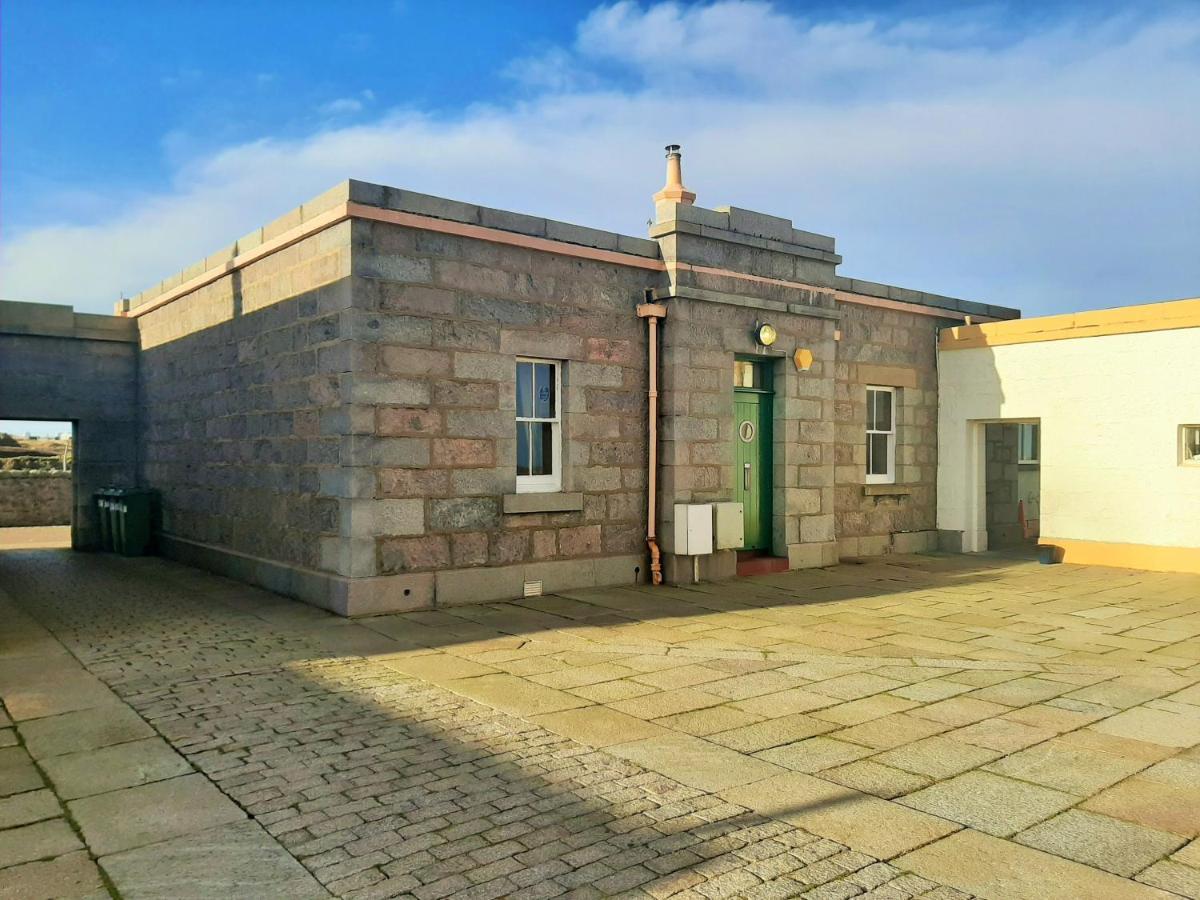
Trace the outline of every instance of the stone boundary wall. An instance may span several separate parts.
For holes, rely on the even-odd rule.
[[[66,517],[72,526],[72,545],[79,550],[96,546],[99,535],[93,493],[102,486],[132,486],[136,481],[136,461],[138,457],[137,412],[137,324],[125,318],[77,313],[69,306],[0,301],[0,419],[41,419],[73,422],[75,439],[73,515]]]
[[[73,488],[73,472],[50,474],[24,475],[0,474],[0,527],[22,527],[67,525],[71,523]]]

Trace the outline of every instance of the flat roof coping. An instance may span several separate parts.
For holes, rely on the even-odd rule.
[[[213,269],[219,268],[240,254],[245,253],[347,202],[491,228],[593,248],[613,251],[653,259],[659,259],[659,248],[655,241],[535,216],[507,211],[354,179],[347,179],[315,197],[199,261],[139,293],[128,301],[129,308],[135,308]]]
[[[87,313],[77,313],[72,306],[18,301],[0,300],[0,334],[72,338],[124,342],[138,342],[137,322],[124,317]]]
[[[941,331],[938,346],[943,350],[956,350],[1091,337],[1191,328],[1200,328],[1200,298],[1191,298],[1016,320],[950,327]]]
[[[837,279],[839,289],[863,295],[945,309],[968,315],[975,315],[1007,320],[1020,318],[1021,313],[1019,309],[972,301],[870,281],[839,275]]]
[[[124,309],[135,309],[215,269],[220,269],[235,259],[345,204],[350,203],[472,225],[655,260],[662,259],[657,241],[499,209],[349,178],[124,302]],[[678,219],[706,229],[715,228],[743,242],[768,249],[797,248],[798,252],[836,264],[842,260],[835,252],[835,238],[794,228],[788,219],[728,206],[711,209],[681,204],[676,207]],[[1011,319],[1021,316],[1018,309],[965,300],[837,275],[833,288],[856,294],[999,319]]]

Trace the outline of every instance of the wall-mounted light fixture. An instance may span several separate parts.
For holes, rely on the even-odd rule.
[[[793,355],[793,359],[796,366],[799,371],[809,371],[814,360],[812,352],[806,348],[800,348],[795,351]]]
[[[754,339],[760,345],[764,347],[769,347],[774,344],[778,337],[776,329],[768,323],[756,323],[754,333]]]

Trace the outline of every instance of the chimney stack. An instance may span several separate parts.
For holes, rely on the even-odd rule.
[[[652,197],[657,204],[664,201],[687,205],[693,204],[696,198],[696,193],[686,190],[682,181],[680,145],[667,145],[666,150],[667,166],[666,183],[662,189]]]

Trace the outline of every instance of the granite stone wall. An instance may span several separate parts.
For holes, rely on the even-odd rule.
[[[143,482],[161,493],[161,526],[169,553],[178,539],[308,570],[323,568],[322,540],[339,535],[339,501],[325,492],[325,484],[336,479],[345,425],[342,398],[353,362],[343,332],[351,319],[350,222],[344,222],[222,277],[139,318],[141,342],[140,390]]]
[[[836,370],[835,439],[836,521],[840,557],[876,556],[892,552],[919,552],[936,547],[937,382],[935,353],[937,329],[951,322],[921,314],[841,302]],[[896,388],[896,485],[864,485],[866,460],[866,393],[868,385]]]
[[[731,500],[735,496],[733,363],[738,354],[769,360],[773,378],[773,450],[772,553],[796,567],[836,563],[834,489],[833,414],[836,310],[832,291],[782,283],[798,277],[818,281],[831,277],[835,260],[832,239],[792,230],[788,221],[735,209],[722,212],[689,207],[668,207],[665,214],[687,217],[663,220],[652,229],[673,275],[663,333],[663,406],[660,532],[668,581],[691,581],[691,559],[674,554],[674,504]],[[736,569],[736,553],[728,549],[700,559],[701,578],[731,577]],[[760,348],[752,338],[756,323],[771,323],[780,335],[771,348]],[[814,359],[807,371],[799,370],[792,357],[797,349],[809,349]],[[747,271],[773,280],[748,281],[736,275]]]
[[[655,272],[380,222],[354,222],[352,354],[356,365],[345,399],[347,426],[339,491],[345,540],[325,564],[346,575],[388,577],[407,588],[410,604],[478,602],[521,595],[525,581],[542,581],[544,589],[636,581],[644,576],[646,421],[646,326],[634,313]],[[516,495],[515,375],[518,356],[555,360],[562,365],[562,493]]]
[[[59,473],[29,474],[0,474],[0,527],[67,525],[71,523],[73,500],[73,473]]]

